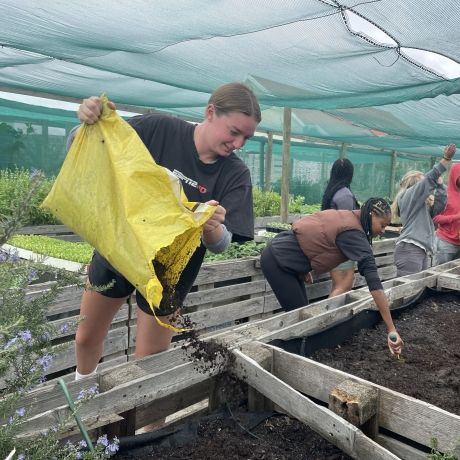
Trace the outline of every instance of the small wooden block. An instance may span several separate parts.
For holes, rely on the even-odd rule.
[[[374,388],[349,380],[345,380],[332,390],[329,396],[329,409],[359,428],[366,423],[372,417],[376,415],[378,406],[378,390]]]

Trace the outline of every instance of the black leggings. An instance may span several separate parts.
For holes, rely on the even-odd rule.
[[[260,258],[261,268],[276,297],[282,308],[286,311],[290,311],[303,306],[308,305],[308,299],[303,275],[296,270],[291,269],[288,267],[281,267],[274,256],[272,248],[269,244],[263,251]]]

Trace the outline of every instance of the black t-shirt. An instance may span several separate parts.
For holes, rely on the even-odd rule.
[[[185,193],[189,201],[200,202],[206,202],[212,199],[218,201],[226,210],[225,225],[232,234],[232,241],[244,241],[253,239],[254,233],[254,225],[252,191],[252,185],[249,170],[242,160],[232,153],[229,157],[220,157],[215,163],[209,164],[202,163],[199,159],[193,138],[195,125],[171,116],[154,114],[132,117],[128,122],[135,130],[150,152],[156,163],[169,169],[181,180]],[[176,288],[176,293],[182,302],[192,287],[204,258],[206,249],[202,243],[195,252],[182,273]],[[114,270],[104,258],[102,262]]]
[[[232,241],[241,241],[252,240],[254,236],[254,226],[252,188],[250,173],[245,163],[233,153],[227,157],[219,157],[215,163],[207,164],[200,162],[193,138],[195,125],[167,115],[149,114],[134,117],[128,120],[150,152],[156,163],[169,169],[180,179],[187,197],[189,201],[204,202],[211,200],[217,200],[226,210],[225,225],[232,234]],[[184,270],[176,287],[176,291],[182,301],[193,285],[202,263],[206,250],[202,244],[195,252]],[[69,135],[67,145],[68,151],[79,126],[76,126]],[[117,272],[102,256],[97,261],[110,269]]]
[[[361,275],[365,277],[369,290],[370,291],[383,289],[383,287],[378,272],[372,249],[364,233],[357,230],[348,230],[338,234],[336,238],[336,245],[347,258],[358,263],[358,270]]]
[[[219,157],[215,163],[207,164],[200,161],[193,139],[195,125],[180,119],[165,115],[153,114],[132,117],[128,122],[135,130],[152,155],[156,163],[169,169],[181,180],[185,193],[189,201],[204,202],[211,200],[217,200],[226,210],[225,225],[233,235],[233,241],[244,241],[253,239],[254,233],[254,225],[252,191],[252,186],[249,170],[242,160],[233,153],[227,157]]]

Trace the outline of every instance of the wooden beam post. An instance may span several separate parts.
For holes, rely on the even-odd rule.
[[[282,223],[287,223],[288,219],[289,190],[290,168],[290,153],[291,131],[291,108],[284,107],[283,141],[282,171],[281,190],[281,210],[280,214]]]
[[[265,141],[261,140],[260,142],[259,155],[259,186],[260,190],[264,190],[265,188],[265,173],[264,168],[265,164],[264,151]]]
[[[391,154],[391,163],[390,178],[389,195],[390,199],[394,199],[395,191],[395,177],[396,169],[397,157],[397,153],[394,149]]]
[[[262,347],[253,343],[244,344],[241,348],[242,352],[248,355],[258,363],[261,367],[269,372],[272,372],[273,354],[271,350]],[[250,385],[248,385],[248,409],[251,411],[262,411],[273,410],[273,404],[270,399],[267,398]]]
[[[264,191],[271,191],[271,181],[272,165],[273,143],[273,133],[268,131],[267,136],[267,146],[265,156],[265,170]]]
[[[378,420],[377,416],[378,406],[378,389],[350,380],[345,380],[330,391],[328,405],[331,410],[355,426],[362,429],[367,434],[374,439],[378,432]]]
[[[339,155],[339,159],[344,159],[346,157],[347,149],[347,145],[346,143],[342,143],[340,148]]]

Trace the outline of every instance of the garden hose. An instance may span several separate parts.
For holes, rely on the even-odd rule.
[[[88,447],[91,452],[95,452],[95,450],[91,440],[85,427],[79,415],[78,414],[73,401],[70,395],[66,384],[62,378],[59,378],[58,381],[62,389],[71,411],[83,437],[86,442]]]

